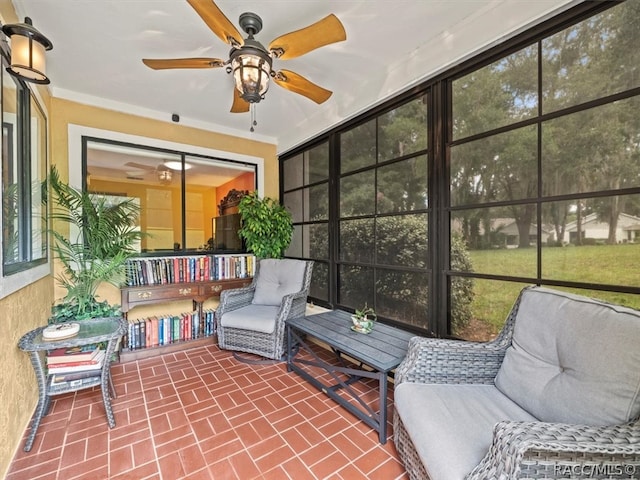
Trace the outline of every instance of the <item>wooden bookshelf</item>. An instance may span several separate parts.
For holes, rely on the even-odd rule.
[[[200,256],[139,258],[132,260],[128,272],[128,285],[121,287],[121,308],[124,318],[128,319],[129,313],[133,308],[144,305],[150,305],[190,300],[202,326],[205,318],[203,305],[206,300],[220,296],[221,292],[228,289],[242,288],[251,284],[255,261],[252,255],[240,254],[231,255],[206,255]],[[120,354],[120,361],[125,362],[195,347],[214,342],[214,335],[210,334],[206,336],[204,328],[200,328],[198,338],[171,342],[163,345],[141,348],[129,348],[125,345]],[[179,281],[181,278],[199,278],[195,281]],[[179,261],[184,264],[178,273]]]
[[[240,288],[249,285],[253,278],[241,278],[243,279],[214,280],[186,283],[180,283],[159,285],[127,286],[121,288],[121,309],[126,318],[130,310],[136,306],[163,303],[182,300],[191,300],[194,304],[194,309],[202,314],[202,306],[203,302],[212,297],[219,297],[222,291],[228,289]]]
[[[207,299],[218,297],[223,290],[244,287],[251,284],[252,278],[210,281],[205,282],[125,287],[121,287],[121,307],[124,317],[128,318],[129,311],[136,306],[165,303],[182,300],[191,300],[195,311],[199,313],[199,318],[203,319],[203,304]],[[123,348],[120,353],[120,361],[124,362],[136,360],[196,347],[215,342],[212,335],[163,345],[136,349]]]

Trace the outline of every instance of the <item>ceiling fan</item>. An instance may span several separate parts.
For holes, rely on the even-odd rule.
[[[127,171],[127,178],[133,180],[143,180],[138,171],[146,172],[141,175],[148,174],[153,174],[161,184],[167,185],[171,183],[173,175],[172,169],[163,164],[156,166],[152,166],[135,162],[128,162],[123,165],[132,169],[134,171]]]
[[[239,24],[247,36],[244,40],[239,32],[218,7],[213,0],[187,0],[215,35],[232,47],[228,59],[208,58],[144,59],[144,65],[156,70],[190,68],[217,68],[226,67],[226,71],[233,74],[235,83],[231,113],[242,113],[250,110],[250,105],[260,102],[264,97],[269,85],[270,77],[278,85],[288,90],[306,97],[319,104],[324,103],[333,93],[315,84],[297,73],[287,70],[272,71],[272,59],[285,60],[298,57],[322,46],[346,40],[346,33],[340,20],[332,14],[311,25],[276,38],[266,48],[253,37],[262,30],[262,20],[257,14],[249,12],[240,15]]]

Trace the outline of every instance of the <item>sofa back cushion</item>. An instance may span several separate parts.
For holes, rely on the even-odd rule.
[[[634,310],[555,290],[531,286],[523,291],[516,318],[513,339],[495,381],[496,387],[524,409],[542,421],[598,425],[614,425],[632,420],[640,416],[640,312]]]
[[[289,259],[262,259],[259,263],[258,275],[256,279],[256,287],[252,303],[263,305],[280,305],[283,297],[288,294],[299,292],[304,286],[304,274],[306,265],[305,261]]]

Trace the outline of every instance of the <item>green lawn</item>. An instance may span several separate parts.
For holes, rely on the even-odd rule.
[[[621,244],[577,247],[569,246],[560,248],[546,247],[542,250],[542,279],[631,286],[640,286],[640,244]],[[501,327],[518,293],[525,284],[475,279],[474,284],[475,297],[472,308],[474,317],[490,324],[495,332]],[[536,248],[528,249],[511,249],[470,251],[474,271],[481,273],[532,277],[536,277]],[[577,293],[640,309],[640,295],[624,294],[590,290],[567,289]]]

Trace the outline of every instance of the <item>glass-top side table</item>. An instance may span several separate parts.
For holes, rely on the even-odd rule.
[[[77,322],[80,326],[79,332],[71,338],[56,340],[45,340],[41,334],[47,326],[37,328],[25,334],[18,342],[18,346],[21,350],[29,353],[38,384],[39,394],[39,400],[31,422],[30,432],[24,446],[24,451],[29,452],[32,447],[38,428],[43,417],[48,413],[51,396],[75,391],[100,385],[109,428],[115,427],[115,421],[111,406],[111,392],[115,396],[115,391],[111,380],[110,365],[118,340],[127,332],[127,322],[121,317],[110,317],[88,320],[82,320]],[[49,384],[50,377],[47,373],[44,358],[46,351],[56,349],[88,345],[102,342],[107,342],[104,362],[99,376],[93,381],[67,387],[52,389]]]

